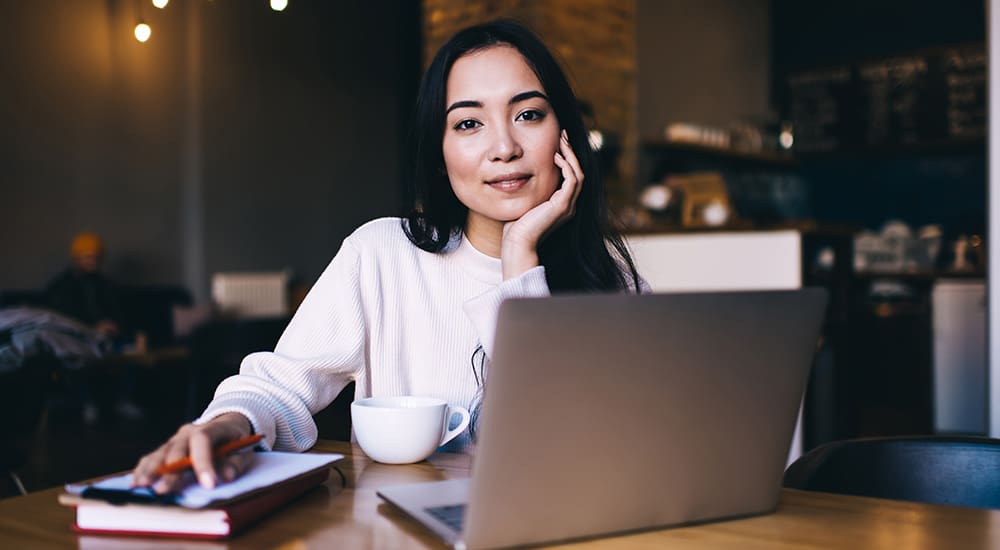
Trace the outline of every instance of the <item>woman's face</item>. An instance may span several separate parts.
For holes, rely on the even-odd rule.
[[[559,144],[560,126],[540,82],[521,54],[513,47],[500,45],[465,55],[453,64],[447,83],[445,132],[442,145],[447,174],[454,193],[469,210],[467,226],[484,222],[506,222],[518,219],[529,210],[548,199],[560,184],[560,172],[553,159]]]

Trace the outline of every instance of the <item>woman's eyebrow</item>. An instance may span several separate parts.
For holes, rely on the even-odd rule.
[[[547,96],[541,92],[536,90],[532,90],[519,93],[515,95],[509,100],[508,105],[512,105],[525,100],[533,98],[539,98],[548,102],[549,100]],[[468,107],[479,108],[483,108],[483,103],[479,101],[469,100],[462,100],[454,103],[447,108],[446,115],[455,109]]]
[[[545,100],[547,103],[549,100],[547,96],[541,92],[536,90],[532,90],[530,91],[522,92],[513,96],[509,101],[507,105],[513,105],[513,104],[533,98],[539,98]]]
[[[446,115],[457,108],[470,107],[483,108],[483,102],[468,100],[463,101],[458,101],[449,106],[446,111]]]

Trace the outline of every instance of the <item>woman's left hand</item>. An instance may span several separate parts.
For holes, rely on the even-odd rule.
[[[563,180],[561,187],[555,191],[550,198],[530,210],[517,220],[504,224],[501,248],[501,257],[504,280],[520,275],[539,264],[537,246],[548,233],[574,215],[576,202],[579,196],[584,176],[578,160],[568,140],[567,134],[564,129],[561,133],[559,148],[554,157],[554,163],[561,169]]]

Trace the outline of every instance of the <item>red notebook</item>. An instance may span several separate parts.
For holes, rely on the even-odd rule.
[[[173,499],[151,498],[141,490],[129,491],[130,475],[112,478],[87,486],[67,486],[67,493],[60,496],[60,503],[77,508],[74,530],[87,533],[219,539],[234,535],[289,501],[327,480],[331,463],[340,459],[343,455],[329,455],[267,452],[259,454],[255,465],[238,480],[209,491],[193,485]],[[101,491],[87,491],[95,487]]]

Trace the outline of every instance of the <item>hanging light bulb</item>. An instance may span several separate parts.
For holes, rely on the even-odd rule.
[[[135,37],[139,42],[144,43],[150,38],[151,34],[151,30],[150,26],[145,23],[141,21],[135,26],[134,33]]]
[[[286,8],[288,4],[288,0],[270,0],[270,6],[272,10],[277,11],[282,11]]]
[[[152,0],[152,4],[157,8],[161,9],[165,8],[168,4],[170,0]]]

